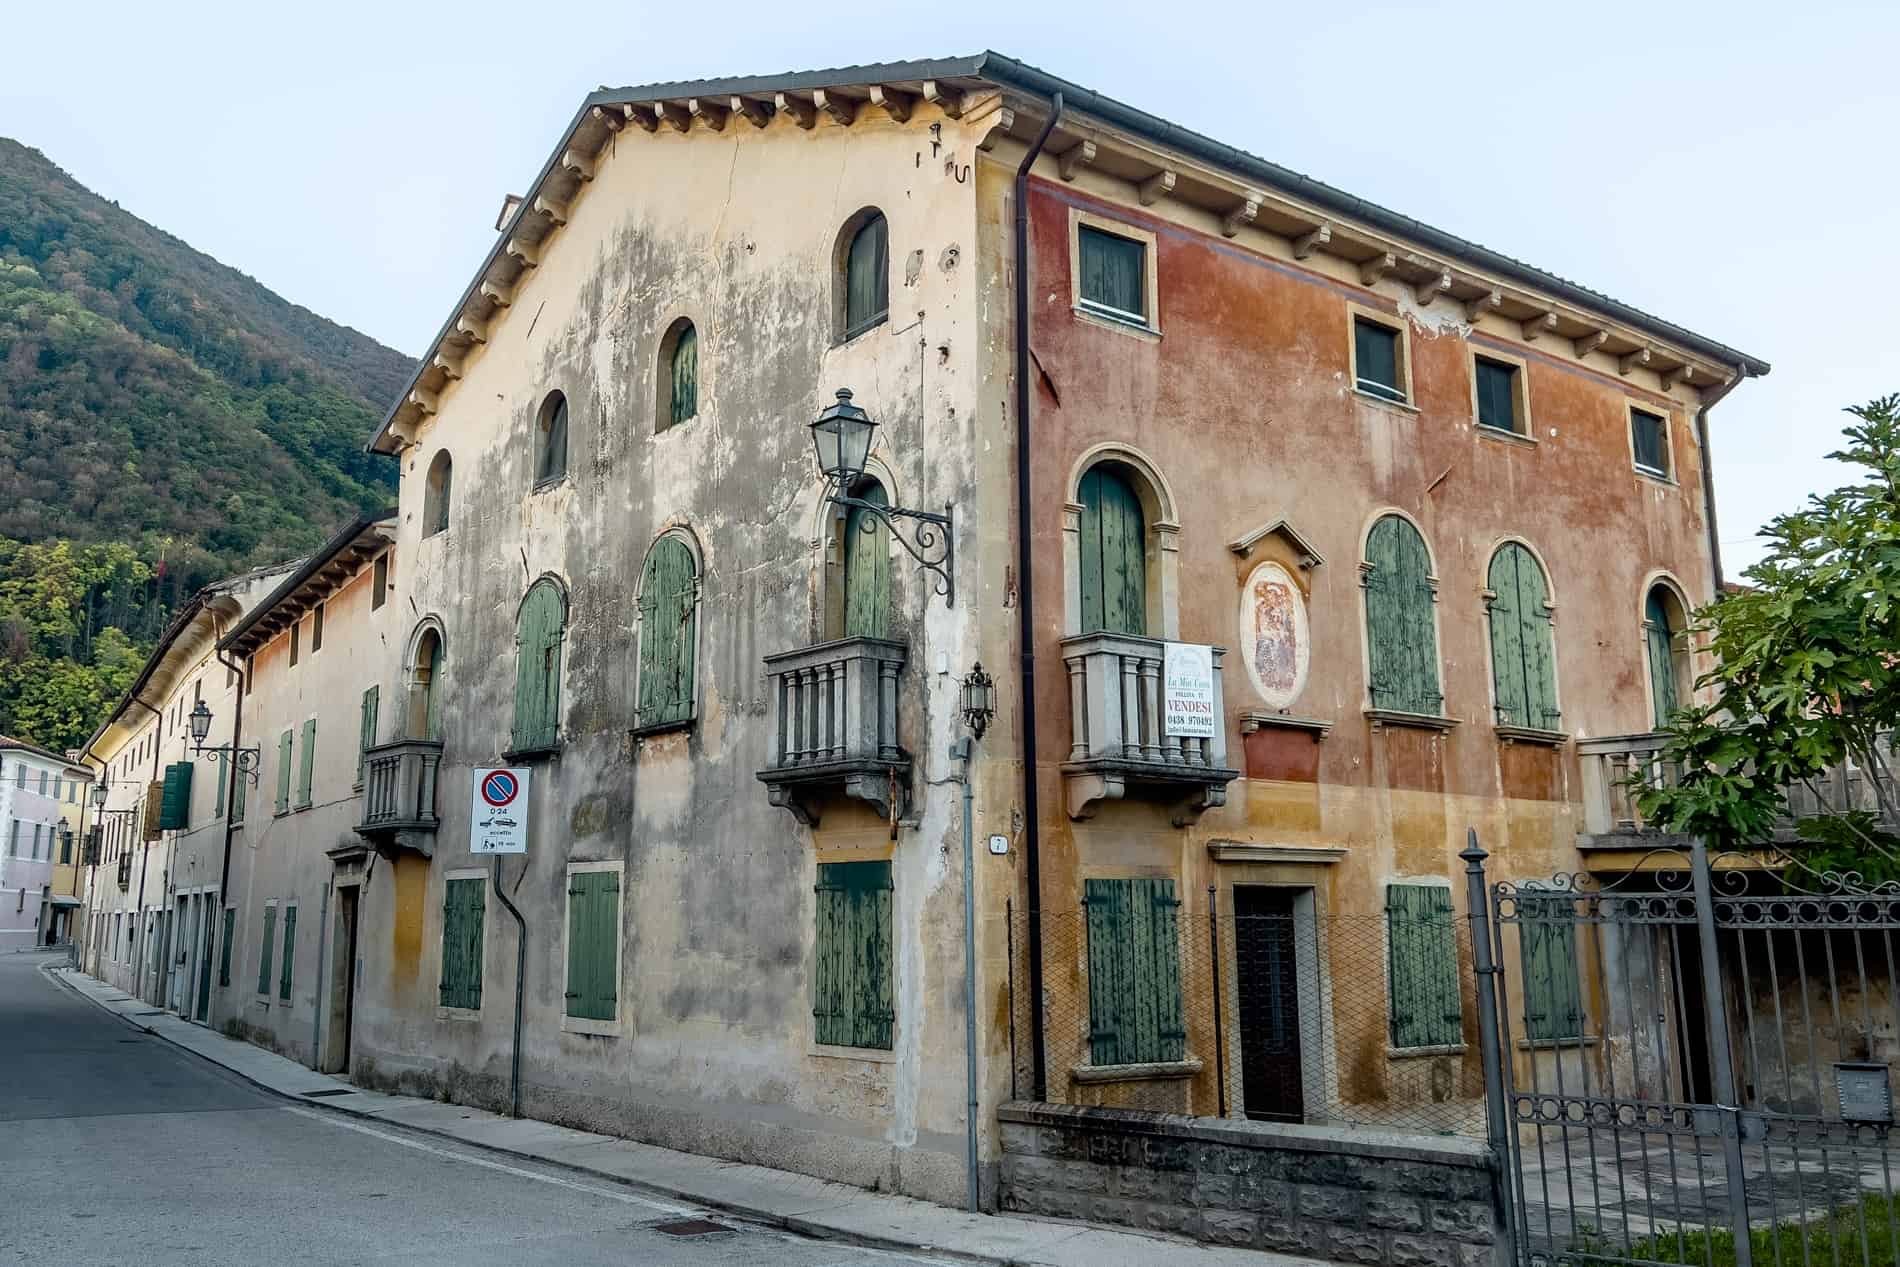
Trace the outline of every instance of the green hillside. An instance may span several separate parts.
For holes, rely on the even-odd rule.
[[[404,355],[307,311],[88,191],[37,151],[0,137],[0,731],[58,748],[82,741],[180,601],[209,580],[305,552],[355,513],[389,503],[396,479],[393,463],[364,454],[361,446],[412,367]]]

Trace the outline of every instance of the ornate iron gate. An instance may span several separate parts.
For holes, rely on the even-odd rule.
[[[1891,1066],[1900,1049],[1900,886],[1868,886],[1851,874],[1813,872],[1787,853],[1708,856],[1702,845],[1653,851],[1619,874],[1485,885],[1476,842],[1466,853],[1480,990],[1487,1071],[1503,1092],[1492,1096],[1493,1142],[1504,1164],[1505,1197],[1522,1264],[1773,1264],[1777,1267],[1867,1267],[1900,1261],[1900,1202],[1896,1202]]]

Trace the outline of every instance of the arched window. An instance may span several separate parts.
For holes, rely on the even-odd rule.
[[[1506,542],[1493,554],[1488,574],[1490,639],[1495,690],[1495,713],[1497,724],[1546,730],[1556,730],[1561,720],[1556,697],[1554,644],[1547,581],[1540,565],[1530,550],[1518,542]]]
[[[1079,483],[1081,632],[1100,631],[1147,636],[1146,528],[1142,505],[1131,482],[1115,466],[1105,463],[1089,468]]]
[[[1688,620],[1680,599],[1669,585],[1658,583],[1653,585],[1646,596],[1644,618],[1646,653],[1651,689],[1652,719],[1655,726],[1662,727],[1684,702],[1687,694],[1688,653],[1684,633]]]
[[[448,528],[452,486],[452,460],[446,450],[440,450],[430,464],[425,484],[423,516],[423,536],[432,536]]]
[[[409,668],[406,732],[409,738],[439,739],[441,735],[440,717],[441,683],[445,660],[443,642],[439,630],[433,627],[425,627],[416,639]]]
[[[535,482],[537,486],[553,483],[564,477],[567,469],[568,429],[568,404],[562,391],[549,392],[537,416]]]
[[[843,636],[883,638],[888,636],[891,601],[890,546],[889,530],[877,515],[857,507],[848,509],[841,524],[843,573]],[[874,479],[865,478],[853,492],[856,497],[873,505],[888,506],[888,499],[883,486]]]
[[[884,322],[887,318],[889,302],[888,224],[883,214],[873,211],[855,227],[842,260],[844,300],[843,338],[850,339]]]
[[[696,699],[694,672],[696,651],[697,567],[692,548],[678,535],[667,534],[654,543],[643,570],[638,601],[640,623],[636,730],[643,731],[681,725],[694,719]]]
[[[566,605],[559,583],[545,576],[530,587],[520,606],[517,624],[517,677],[511,751],[518,754],[551,750],[558,746],[560,669]]]
[[[1435,590],[1427,548],[1416,528],[1401,515],[1387,515],[1376,522],[1367,538],[1364,572],[1369,666],[1369,692],[1372,708],[1430,716],[1440,716],[1444,704],[1439,674],[1434,613]]]
[[[699,389],[696,327],[688,320],[680,319],[670,329],[661,344],[661,388],[657,430],[663,431],[692,419],[697,415]]]

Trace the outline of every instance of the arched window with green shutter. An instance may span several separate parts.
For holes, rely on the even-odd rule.
[[[856,223],[843,257],[843,338],[850,339],[884,322],[887,318],[889,302],[889,250],[887,221],[881,213],[872,210]]]
[[[696,328],[688,321],[682,321],[676,325],[670,340],[667,358],[667,404],[661,423],[661,430],[682,424],[696,416],[698,397],[698,365]]]
[[[1080,591],[1082,632],[1107,632],[1147,636],[1146,525],[1141,503],[1130,480],[1114,467],[1106,464],[1090,468],[1080,480]]]
[[[517,676],[511,751],[518,754],[548,751],[558,746],[560,669],[566,605],[559,583],[545,576],[532,585],[521,603],[517,624]]]
[[[891,599],[890,544],[889,530],[877,515],[861,508],[851,507],[843,520],[842,543],[844,566],[844,636],[886,638],[889,633]],[[864,501],[881,507],[889,504],[884,488],[877,481],[868,479],[859,485],[854,495]]]
[[[1434,613],[1435,593],[1427,549],[1417,529],[1401,515],[1387,515],[1376,522],[1367,538],[1364,583],[1366,598],[1370,700],[1374,709],[1433,716],[1442,715],[1443,697],[1440,682]]]
[[[1556,697],[1554,653],[1548,586],[1542,567],[1528,548],[1518,542],[1505,542],[1493,555],[1488,573],[1489,621],[1495,696],[1495,718],[1499,725],[1556,731],[1561,720]]]
[[[1676,614],[1678,606],[1674,596],[1665,585],[1657,584],[1650,589],[1645,602],[1645,627],[1646,655],[1650,677],[1653,724],[1659,728],[1667,724],[1671,716],[1681,705],[1678,647],[1682,632],[1682,623]]]
[[[643,570],[639,598],[639,676],[635,730],[645,731],[687,724],[695,715],[694,663],[696,648],[697,568],[692,549],[677,535],[666,535],[654,543]]]

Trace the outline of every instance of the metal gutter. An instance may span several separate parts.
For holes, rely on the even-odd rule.
[[[1724,595],[1725,580],[1722,565],[1708,426],[1708,417],[1715,405],[1719,403],[1742,381],[1743,372],[1737,374],[1719,388],[1705,395],[1695,415],[1695,428],[1701,466],[1701,480],[1705,506],[1706,529],[1711,556],[1713,588],[1711,601],[1719,601]]]

